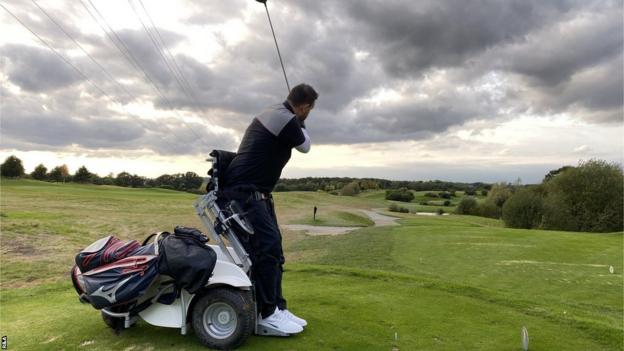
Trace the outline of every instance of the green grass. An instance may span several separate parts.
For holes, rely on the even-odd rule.
[[[284,290],[292,310],[308,320],[309,325],[302,334],[288,339],[252,336],[241,350],[389,350],[394,346],[401,350],[521,350],[520,328],[527,326],[531,339],[530,350],[623,350],[623,233],[599,234],[509,229],[496,220],[469,216],[424,216],[391,213],[400,218],[400,227],[374,227],[357,209],[388,208],[381,191],[364,193],[357,197],[334,196],[321,193],[280,193],[275,196],[280,224],[310,221],[314,205],[319,208],[319,220],[326,225],[361,225],[361,229],[340,236],[311,236],[284,230],[286,265]],[[141,239],[153,231],[170,229],[177,224],[201,227],[193,212],[194,195],[158,189],[132,189],[69,184],[50,184],[33,181],[3,181],[1,185],[0,332],[8,337],[9,349],[30,350],[72,349],[83,350],[203,350],[193,335],[181,336],[178,330],[155,327],[143,322],[117,336],[105,327],[97,310],[79,303],[67,275],[76,252],[107,233],[114,233],[123,238]],[[608,266],[614,266],[615,274],[608,273]]]

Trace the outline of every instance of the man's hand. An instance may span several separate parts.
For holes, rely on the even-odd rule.
[[[306,128],[305,123],[306,122],[304,122],[307,116],[302,118],[301,119],[298,115],[297,118],[301,127],[305,129]]]

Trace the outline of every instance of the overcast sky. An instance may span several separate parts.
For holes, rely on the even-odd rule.
[[[440,0],[422,1],[387,0],[267,1],[291,85],[306,81],[321,95],[307,122],[313,144],[310,154],[295,154],[283,172],[284,177],[347,176],[413,180],[508,181],[539,182],[549,170],[592,158],[622,163],[624,158],[623,81],[623,1]],[[106,0],[51,1],[1,0],[1,4],[48,44],[44,43],[0,7],[0,81],[1,111],[0,158],[15,154],[23,160],[28,173],[40,162],[49,168],[66,163],[72,172],[82,165],[102,175],[124,171],[150,176],[191,170],[203,175],[207,169],[206,155],[215,148],[235,151],[247,125],[265,107],[283,101],[287,92],[263,5],[251,0],[206,1]]]

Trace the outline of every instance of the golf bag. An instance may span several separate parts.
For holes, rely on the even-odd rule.
[[[169,276],[176,288],[176,295],[182,287],[193,294],[205,286],[212,275],[218,257],[213,249],[206,245],[208,239],[196,228],[176,227],[173,234],[166,232],[151,235],[143,241],[143,245],[133,240],[125,243],[113,236],[108,236],[95,242],[80,252],[75,259],[76,264],[71,271],[72,282],[82,302],[89,303],[97,309],[114,306],[125,305],[129,306],[143,296],[150,286],[159,275]],[[157,242],[147,243],[155,235]]]
[[[159,239],[158,246],[158,253],[160,257],[159,266],[159,273],[172,277],[177,287],[186,289],[189,293],[194,294],[200,289],[205,286],[212,275],[217,260],[217,256],[213,249],[206,245],[208,238],[203,235],[198,229],[177,226],[174,230],[174,234],[162,233]]]
[[[83,272],[86,272],[98,267],[111,263],[128,256],[135,251],[141,246],[137,241],[133,240],[126,243],[111,235],[98,240],[86,248],[77,255],[75,259],[76,266]]]
[[[95,242],[76,256],[76,263],[71,272],[72,282],[82,302],[90,303],[96,309],[124,304],[138,300],[158,276],[158,257],[155,253],[154,244],[142,246],[135,240],[125,243],[111,235]]]

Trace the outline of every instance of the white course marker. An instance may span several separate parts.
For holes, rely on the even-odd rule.
[[[528,351],[529,343],[529,337],[527,329],[523,325],[521,332],[521,336],[523,349],[524,351]]]
[[[614,267],[612,266],[609,267],[609,271],[612,275],[614,272]]]

